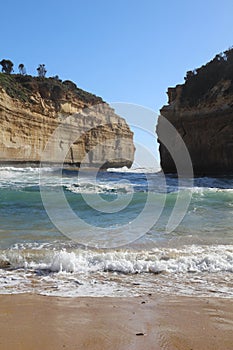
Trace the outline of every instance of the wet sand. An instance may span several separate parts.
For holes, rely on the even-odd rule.
[[[181,297],[168,297],[146,296],[134,298],[62,298],[31,295],[0,295],[0,349],[8,350],[66,349],[91,350],[159,350],[163,349],[172,350],[233,350],[233,305],[232,300],[228,299]]]

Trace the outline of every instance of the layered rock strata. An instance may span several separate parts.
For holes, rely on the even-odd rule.
[[[79,166],[81,163],[88,167],[114,167],[131,166],[134,156],[133,134],[124,119],[114,113],[113,109],[106,103],[102,99],[77,88],[75,84],[69,81],[62,82],[54,78],[33,78],[29,76],[9,75],[0,73],[0,162],[31,163],[40,163],[45,147],[51,139],[49,156],[47,162],[56,163],[60,161],[60,154],[66,152],[65,163],[71,165]]]

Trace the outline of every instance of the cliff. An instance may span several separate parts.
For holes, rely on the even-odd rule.
[[[233,48],[218,55],[210,62],[198,69],[187,72],[185,84],[168,89],[168,105],[162,107],[159,114],[168,119],[180,134],[187,147],[191,157],[194,173],[196,176],[233,174],[233,66]],[[176,167],[165,146],[160,141],[162,129],[161,116],[158,120],[157,131],[161,161],[161,167],[165,173],[176,173]],[[173,148],[178,151],[177,139],[172,140]]]
[[[100,98],[95,96],[80,89],[71,81],[62,81],[55,78],[38,78],[29,76],[4,74],[0,72],[0,162],[40,162],[42,153],[48,140],[59,125],[63,124],[63,134],[57,139],[51,152],[50,163],[57,162],[57,156],[59,149],[55,149],[59,143],[60,151],[69,145],[65,163],[79,166],[82,161],[89,167],[113,167],[131,166],[134,156],[133,134],[124,119],[115,114],[113,109]],[[72,144],[70,140],[77,134],[81,136]]]

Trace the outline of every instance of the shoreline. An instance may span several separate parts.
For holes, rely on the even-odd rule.
[[[114,349],[125,350],[175,350],[231,350],[233,341],[233,310],[232,299],[204,298],[192,297],[181,297],[148,295],[137,297],[124,298],[106,297],[89,297],[67,298],[42,296],[33,294],[16,294],[12,295],[0,295],[0,349],[21,350],[53,349],[104,350]]]

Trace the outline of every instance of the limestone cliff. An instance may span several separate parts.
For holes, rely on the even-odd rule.
[[[77,88],[75,84],[70,81],[63,81],[53,78],[34,78],[30,76],[0,74],[0,162],[40,162],[42,153],[48,140],[58,126],[63,123],[63,134],[56,141],[49,160],[52,163],[57,161],[57,155],[65,146],[69,145],[65,163],[79,166],[82,161],[89,167],[107,167],[112,166],[117,167],[126,166],[130,167],[133,161],[134,155],[133,135],[124,119],[115,114],[113,109],[100,98]],[[79,138],[72,142],[72,136],[78,129]]]
[[[162,107],[160,111],[161,115],[169,120],[181,135],[189,151],[191,158],[195,175],[220,175],[233,174],[233,67],[233,48],[221,54],[217,55],[214,59],[204,66],[191,72],[187,72],[185,84],[168,89],[168,105]],[[157,125],[157,130],[158,140],[160,144],[161,167],[165,173],[176,173],[176,167],[167,150],[159,140],[161,136],[161,117]],[[173,144],[175,150],[178,146],[174,137]]]

